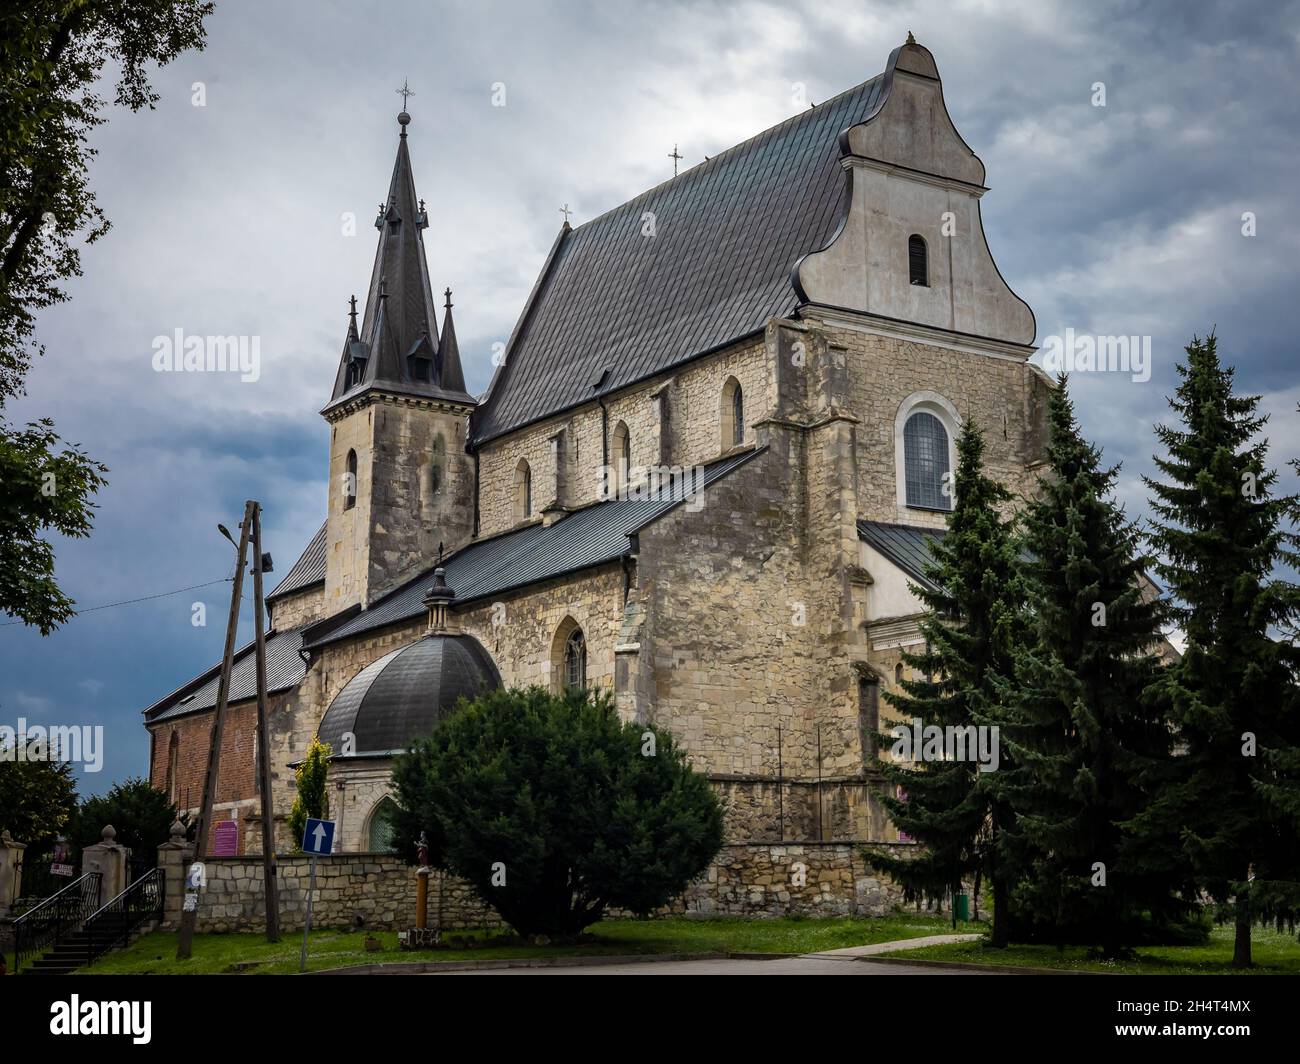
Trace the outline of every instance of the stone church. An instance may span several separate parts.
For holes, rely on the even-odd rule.
[[[612,693],[622,717],[670,729],[727,802],[728,847],[856,847],[864,840],[905,845],[875,799],[875,752],[864,739],[903,672],[899,650],[918,643],[918,598],[931,537],[943,535],[959,426],[972,417],[986,430],[989,470],[1015,492],[1030,491],[1043,457],[1048,379],[1031,364],[1036,320],[996,267],[980,221],[986,169],[952,124],[933,55],[909,36],[878,75],[804,111],[577,227],[562,224],[484,395],[467,392],[449,290],[436,302],[423,239],[430,218],[414,182],[420,142],[403,111],[391,183],[376,221],[379,242],[362,311],[354,300],[323,416],[331,429],[325,522],[269,598],[270,722],[277,822],[283,825],[293,797],[293,769],[315,733],[331,745],[330,808],[346,851],[387,850],[390,758],[465,695],[492,685],[596,686]],[[185,809],[199,806],[219,669],[215,667],[146,709],[153,782]],[[237,822],[240,853],[261,850],[252,647],[236,656],[214,820]]]

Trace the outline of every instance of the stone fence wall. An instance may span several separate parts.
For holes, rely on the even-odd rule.
[[[816,916],[884,915],[902,904],[901,890],[887,877],[866,867],[856,843],[741,843],[725,845],[706,873],[658,915],[774,917],[794,913]],[[411,927],[415,923],[416,875],[414,869],[393,854],[351,853],[318,858],[312,926],[393,930]],[[264,926],[263,875],[260,856],[208,858],[197,926],[199,931],[220,932],[259,930]],[[450,929],[501,927],[500,917],[461,880],[434,872],[429,883],[429,917],[432,924],[441,908],[441,926]],[[281,921],[285,930],[302,929],[311,858],[296,855],[278,857]],[[190,848],[171,842],[160,849],[160,864],[167,872],[165,927],[175,926],[180,918]],[[611,911],[611,918],[628,915]]]
[[[312,908],[312,925],[323,928],[407,929],[415,924],[416,871],[395,855],[386,853],[349,853],[317,858],[316,882]],[[265,926],[264,882],[261,856],[205,858],[206,885],[201,893],[196,929],[200,931],[221,932],[260,930]],[[463,881],[435,872],[429,877],[429,922],[434,922],[441,903],[442,927],[462,929],[502,926],[500,919]],[[311,858],[303,855],[281,855],[277,857],[281,927],[286,930],[302,930],[305,917]],[[184,899],[184,877],[189,865],[190,848],[168,845],[160,849],[160,865],[167,875],[165,928],[178,925]]]

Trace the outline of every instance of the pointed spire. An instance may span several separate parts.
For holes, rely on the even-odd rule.
[[[443,359],[422,233],[429,223],[424,202],[417,197],[406,135],[412,118],[404,108],[398,117],[400,136],[388,192],[376,219],[378,243],[364,309],[359,328],[353,319],[330,403],[369,387],[471,403],[475,400],[466,393],[458,352]],[[357,344],[364,349],[364,372],[360,377],[348,372],[351,351]]]
[[[438,361],[439,379],[444,389],[451,391],[465,391],[465,386],[452,315],[451,288],[445,290],[445,309]]]

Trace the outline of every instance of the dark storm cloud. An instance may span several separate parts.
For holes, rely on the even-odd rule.
[[[163,100],[156,113],[114,116],[97,132],[92,181],[115,230],[85,254],[86,276],[71,286],[72,302],[42,316],[39,333],[48,350],[14,416],[54,416],[61,431],[113,467],[92,540],[59,545],[64,584],[86,607],[227,577],[232,553],[214,524],[236,525],[246,497],[266,504],[267,541],[283,574],[324,515],[326,428],[316,412],[326,399],[342,339],[348,294],[364,292],[373,253],[371,219],[388,182],[396,140],[394,88],[411,78],[411,149],[419,192],[431,206],[427,240],[435,289],[451,284],[469,387],[481,391],[491,375],[491,344],[506,339],[569,203],[579,224],[670,176],[674,142],[691,165],[830,95],[876,74],[909,29],[936,55],[952,119],[989,171],[983,215],[991,249],[1009,283],[1036,309],[1040,338],[1066,330],[1152,336],[1152,380],[1139,384],[1117,374],[1075,378],[1083,425],[1125,469],[1121,492],[1133,514],[1145,510],[1138,474],[1150,469],[1151,424],[1161,417],[1183,343],[1215,325],[1245,388],[1265,393],[1277,462],[1297,454],[1295,323],[1300,208],[1296,76],[1300,23],[1294,4],[849,3],[218,4],[208,49],[158,74]],[[0,628],[0,722],[18,717],[107,725],[106,768],[86,790],[147,767],[147,742],[137,711],[219,657],[227,583],[86,616],[45,640],[17,626]],[[178,330],[259,338],[259,380],[153,372],[152,342]],[[193,602],[207,603],[208,627],[191,626]],[[1258,236],[1241,236],[1242,212],[1256,212]],[[1106,107],[1091,106],[1094,82],[1106,84]],[[506,107],[492,107],[493,84],[505,85]],[[202,82],[206,106],[192,106],[194,83]]]

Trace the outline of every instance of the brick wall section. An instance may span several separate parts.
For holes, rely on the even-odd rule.
[[[213,823],[234,818],[240,825],[239,853],[261,853],[261,831],[256,762],[256,701],[249,700],[229,705],[224,729]],[[202,798],[215,711],[209,710],[148,726],[151,733],[150,783],[170,796],[180,810],[197,815]],[[277,851],[289,849],[287,818],[297,789],[290,763],[302,756],[317,721],[308,726],[299,723],[310,718],[311,711],[300,708],[308,705],[313,686],[305,682],[296,689],[271,695],[268,700],[268,725],[271,753],[270,764]],[[178,736],[177,759],[170,793],[167,786],[170,743],[173,732]]]
[[[153,735],[150,780],[154,787],[168,794],[182,811],[189,809],[197,812],[202,800],[215,711],[210,710],[163,722],[150,728]],[[240,819],[255,806],[257,796],[255,755],[256,701],[246,701],[228,706],[224,727],[218,784],[213,821]],[[169,791],[169,754],[173,733],[178,737],[175,762],[171,772],[171,786]]]

